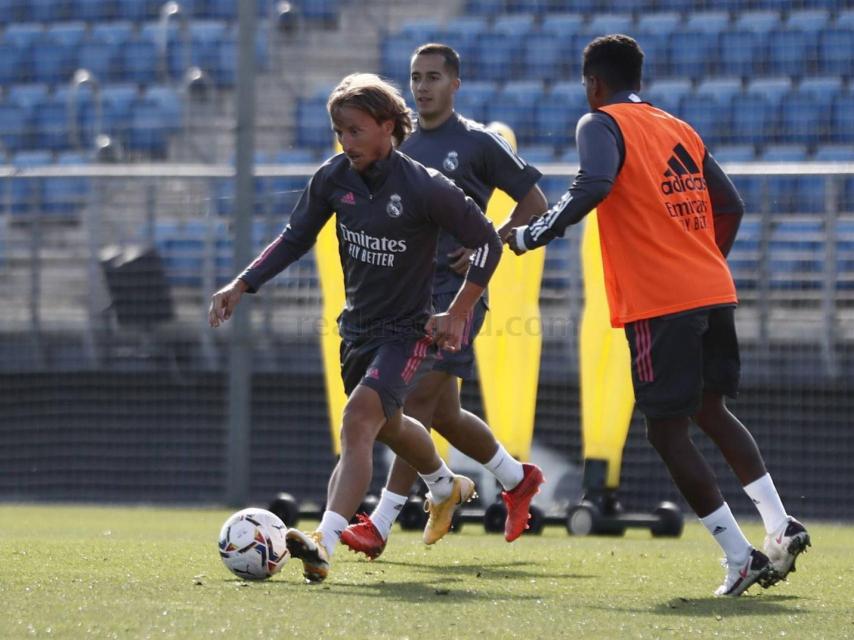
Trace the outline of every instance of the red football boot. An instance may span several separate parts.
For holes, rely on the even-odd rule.
[[[386,545],[386,540],[384,540],[370,518],[361,513],[357,514],[358,523],[350,525],[345,529],[340,538],[341,542],[355,552],[359,552],[363,553],[371,560],[376,559],[383,551]]]
[[[509,491],[502,491],[501,496],[507,508],[507,515],[505,523],[505,538],[509,543],[515,540],[529,527],[528,522],[530,517],[529,508],[533,497],[539,492],[539,488],[545,481],[542,471],[538,466],[528,463],[523,463],[524,474],[522,479],[516,487]]]

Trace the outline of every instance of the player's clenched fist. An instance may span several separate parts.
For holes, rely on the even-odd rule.
[[[244,281],[238,278],[233,281],[212,295],[209,311],[209,323],[211,327],[217,327],[222,323],[231,317],[241,297],[248,287]]]
[[[426,326],[426,331],[433,341],[439,348],[450,351],[457,351],[460,349],[464,332],[468,321],[468,316],[446,312],[433,315],[429,320]]]

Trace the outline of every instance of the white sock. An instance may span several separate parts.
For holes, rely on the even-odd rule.
[[[759,512],[767,533],[772,534],[779,530],[787,520],[787,515],[770,474],[766,473],[765,475],[743,487],[745,493],[749,496]]]
[[[322,535],[323,544],[326,549],[329,558],[331,558],[342,533],[349,523],[347,519],[338,513],[326,510],[323,514],[320,524],[317,529]]]
[[[381,492],[381,496],[379,502],[371,514],[370,519],[384,540],[388,538],[392,527],[399,515],[408,498],[405,496],[391,492],[384,488]]]
[[[524,470],[522,464],[512,457],[508,453],[501,443],[498,443],[498,449],[493,457],[486,463],[483,466],[495,476],[505,490],[510,490],[518,485],[522,480],[524,476]]]
[[[441,502],[447,499],[451,495],[454,479],[454,475],[442,460],[440,467],[434,472],[427,474],[419,474],[426,484],[433,500],[437,502]]]
[[[722,506],[710,514],[699,519],[722,548],[728,560],[732,563],[740,564],[746,560],[750,552],[751,546],[738,525],[727,503],[725,501]]]

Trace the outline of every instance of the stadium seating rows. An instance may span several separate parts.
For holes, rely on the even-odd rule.
[[[128,21],[105,22],[88,25],[83,21],[44,25],[40,23],[14,23],[7,26],[0,37],[0,85],[25,82],[68,83],[78,68],[86,68],[102,83],[120,81],[146,84],[180,79],[189,67],[197,66],[207,73],[215,83],[221,86],[232,86],[235,81],[236,48],[237,33],[235,24],[221,20],[193,20],[183,23],[172,19],[165,28],[160,22],[135,23]],[[256,54],[260,68],[266,68],[268,61],[267,29],[259,28],[256,39]]]
[[[510,11],[526,6],[532,11],[549,9],[546,2],[511,3],[498,0],[478,0],[468,5],[473,14],[461,17],[444,26],[426,21],[404,26],[382,42],[381,61],[384,74],[406,85],[409,55],[415,46],[430,39],[446,42],[461,52],[465,82],[459,96],[459,110],[477,120],[502,120],[512,126],[523,144],[553,144],[557,154],[573,142],[574,123],[588,108],[578,81],[581,49],[592,37],[611,32],[627,32],[636,36],[646,51],[646,97],[694,125],[710,145],[747,143],[757,145],[791,142],[815,145],[854,142],[854,92],[844,80],[854,72],[854,10],[835,11],[835,2],[815,2],[814,7],[782,12],[785,3],[754,4],[758,9],[733,13],[722,9],[681,13],[688,3],[658,3],[656,13],[598,13],[588,20],[580,13],[509,13],[490,19],[491,11]],[[300,105],[303,144],[323,143],[311,128],[324,126],[309,104]],[[605,10],[616,11],[618,7],[610,3]]]

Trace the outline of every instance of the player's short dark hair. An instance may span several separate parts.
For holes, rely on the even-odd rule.
[[[596,38],[585,47],[583,54],[583,65],[582,72],[585,77],[595,75],[602,79],[612,91],[633,90],[640,90],[644,53],[636,41],[631,37],[620,34],[615,34]]]
[[[461,66],[459,54],[452,47],[439,43],[427,43],[416,48],[412,55],[412,59],[420,55],[439,55],[443,57],[445,68],[456,77],[460,77],[460,70]]]
[[[412,130],[412,120],[410,111],[397,88],[393,85],[374,74],[364,73],[355,73],[345,77],[330,94],[327,105],[330,117],[334,119],[336,111],[344,107],[356,108],[368,114],[378,123],[390,120],[394,121],[393,138],[398,146]]]

